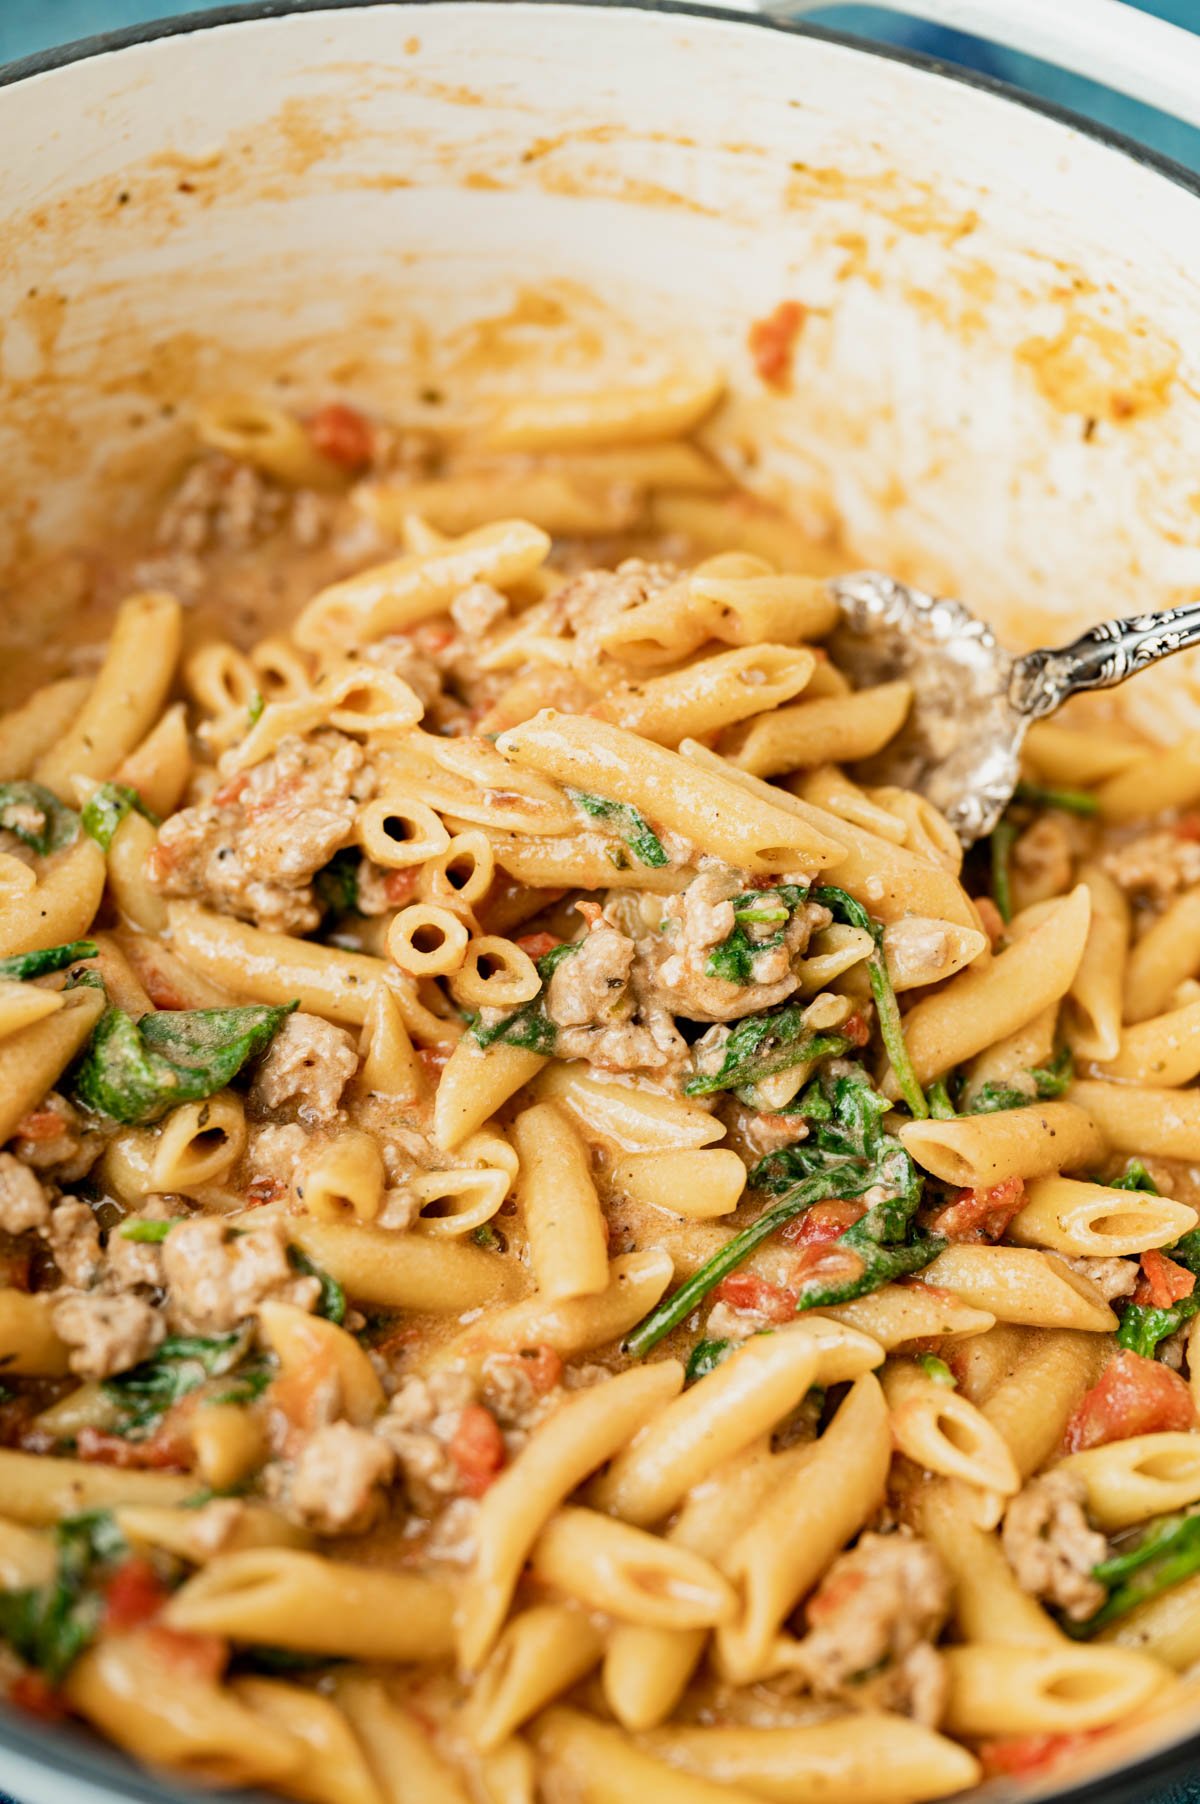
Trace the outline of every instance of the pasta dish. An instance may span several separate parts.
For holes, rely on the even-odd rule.
[[[36,616],[8,652],[0,730],[0,1687],[12,1708],[86,1722],[140,1760],[192,1781],[266,1788],[317,1804],[720,1804],[920,1804],[996,1775],[1066,1770],[1167,1708],[1200,1650],[1200,814],[1196,747],[1167,759],[1115,720],[1034,726],[1019,792],[990,841],[966,854],[934,808],[871,771],[910,705],[904,682],[855,692],[836,662],[836,608],[788,520],[737,492],[695,437],[721,385],[688,371],[647,387],[514,398],[471,436],[399,429],[336,400],[307,413],[239,395],[198,409],[193,450],[145,543],[92,565],[78,628],[41,644]],[[764,381],[779,381],[796,322],[782,310],[752,340]]]

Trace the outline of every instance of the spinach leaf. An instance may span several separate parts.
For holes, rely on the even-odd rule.
[[[102,1391],[117,1412],[116,1432],[131,1439],[145,1439],[157,1428],[168,1409],[210,1378],[232,1372],[247,1352],[247,1333],[236,1330],[212,1337],[176,1335],[165,1339],[155,1353],[127,1371],[103,1382]]]
[[[883,1132],[881,1122],[890,1105],[873,1091],[863,1072],[838,1077],[829,1088],[810,1086],[828,1107],[828,1115],[809,1114],[818,1125],[808,1139],[770,1154],[751,1171],[750,1183],[781,1198],[727,1244],[639,1324],[624,1344],[627,1354],[639,1359],[685,1319],[710,1291],[777,1229],[819,1201],[860,1197],[877,1184],[890,1193],[831,1244],[857,1254],[856,1268],[836,1280],[822,1281],[818,1270],[803,1287],[797,1303],[797,1312],[853,1299],[926,1265],[947,1244],[939,1237],[908,1238],[922,1192],[923,1180],[899,1141]]]
[[[1158,1188],[1145,1165],[1140,1160],[1130,1160],[1123,1174],[1112,1181],[1108,1187],[1155,1195],[1159,1194]],[[1197,1236],[1198,1253],[1200,1250],[1200,1230],[1194,1230],[1175,1245],[1179,1248],[1192,1239],[1192,1234]]]
[[[175,1220],[158,1219],[156,1220],[135,1220],[122,1223],[118,1230],[119,1237],[140,1244],[161,1244],[176,1224]]]
[[[24,1588],[0,1593],[0,1634],[22,1659],[42,1672],[56,1686],[99,1631],[105,1607],[101,1584],[108,1571],[128,1557],[129,1549],[110,1512],[103,1509],[63,1519],[56,1527],[57,1569],[55,1577],[45,1586]]]
[[[998,822],[989,839],[992,897],[1002,920],[1007,924],[1012,920],[1011,855],[1019,830],[1014,822],[1005,817]]]
[[[919,1356],[919,1363],[927,1378],[937,1385],[950,1389],[957,1389],[957,1382],[948,1364],[936,1354],[926,1353]]]
[[[1060,1626],[1073,1638],[1084,1640],[1200,1570],[1200,1513],[1166,1516],[1149,1525],[1133,1545],[1117,1553],[1093,1569],[1093,1576],[1109,1589],[1109,1596],[1099,1610],[1081,1624],[1062,1619]]]
[[[487,1250],[502,1250],[502,1243],[499,1235],[489,1222],[485,1222],[478,1225],[472,1232],[471,1237],[475,1244]]]
[[[306,1276],[315,1277],[320,1285],[317,1313],[338,1325],[344,1321],[347,1307],[345,1290],[340,1283],[308,1257],[299,1247],[293,1245],[288,1248],[289,1262],[293,1269]]]
[[[686,1095],[708,1095],[724,1090],[748,1088],[779,1072],[832,1055],[844,1053],[852,1043],[841,1034],[811,1034],[805,1027],[803,1006],[786,1004],[776,1010],[745,1017],[737,1023],[724,1043],[722,1064],[715,1073],[696,1073],[682,1086]]]
[[[265,701],[261,691],[255,689],[250,696],[247,710],[249,727],[254,727],[264,712]]]
[[[342,848],[314,878],[314,889],[319,900],[327,910],[337,913],[357,912],[358,907],[361,854],[354,848]]]
[[[74,1075],[79,1100],[89,1109],[126,1124],[150,1124],[181,1103],[202,1100],[224,1088],[248,1061],[263,1051],[296,1003],[280,1007],[252,1006],[243,1008],[156,1012],[136,1020],[113,1006],[104,1013]]]
[[[471,1024],[470,1031],[480,1047],[485,1048],[499,1041],[550,1056],[553,1052],[557,1036],[557,1025],[546,1015],[545,1000],[550,978],[564,959],[577,951],[582,941],[561,943],[535,961],[542,985],[537,995],[510,1014],[489,1026],[481,1026],[477,1017]]]
[[[70,846],[78,836],[79,818],[75,811],[66,806],[47,788],[26,780],[0,784],[0,829],[7,830],[42,857]]]
[[[783,885],[767,890],[745,892],[733,898],[735,926],[727,937],[711,951],[705,965],[706,974],[743,986],[753,982],[753,962],[758,953],[775,949],[784,943],[787,925],[792,914],[806,899],[807,889],[799,885]],[[773,924],[777,931],[767,936],[754,938],[746,928]]]
[[[685,1382],[691,1383],[707,1375],[718,1367],[734,1348],[734,1343],[727,1339],[716,1338],[699,1340],[693,1347],[686,1366]]]
[[[811,890],[811,900],[830,909],[836,919],[870,934],[875,948],[867,961],[868,975],[878,1015],[881,1036],[900,1092],[915,1119],[924,1119],[928,1114],[928,1105],[909,1058],[899,1009],[883,951],[883,928],[856,899],[839,887],[822,886]]]
[[[1029,1068],[1028,1075],[1033,1081],[1032,1091],[991,1081],[985,1083],[964,1112],[970,1114],[996,1112],[1027,1106],[1036,1101],[1052,1100],[1061,1097],[1070,1085],[1074,1074],[1073,1057],[1069,1047],[1063,1046],[1048,1066]]]
[[[611,823],[628,846],[637,861],[649,867],[662,867],[668,863],[667,854],[661,842],[646,820],[636,808],[601,796],[569,789],[568,793],[575,804],[588,816]]]
[[[0,959],[0,978],[18,981],[25,981],[60,970],[79,960],[95,958],[98,954],[98,947],[92,941],[83,940],[67,944],[14,955]]]
[[[946,1081],[940,1078],[930,1085],[926,1093],[929,1115],[933,1120],[952,1120],[957,1118],[957,1112],[951,1100]]]
[[[136,790],[130,786],[109,782],[99,786],[88,799],[81,816],[83,830],[107,852],[119,827],[131,812],[137,811],[154,826],[159,826],[159,818],[144,803]]]
[[[1123,1310],[1117,1336],[1118,1346],[1149,1358],[1156,1358],[1159,1343],[1175,1332],[1200,1311],[1200,1290],[1167,1307],[1129,1303]]]
[[[1071,789],[1049,788],[1030,782],[1022,781],[1017,784],[1014,794],[1014,801],[1044,808],[1054,808],[1085,817],[1097,815],[1099,805],[1096,797],[1080,790]]]

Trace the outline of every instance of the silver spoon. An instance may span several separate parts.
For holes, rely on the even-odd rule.
[[[862,766],[873,782],[895,784],[920,792],[944,813],[965,846],[990,833],[1012,798],[1018,781],[1021,746],[1030,724],[1056,711],[1073,694],[1116,685],[1161,659],[1200,643],[1200,602],[1170,610],[1097,623],[1068,645],[1015,657],[998,644],[991,630],[956,600],[940,599],[869,570],[833,580],[828,585],[843,619],[829,642],[836,662],[860,688],[902,678],[913,686],[913,703],[905,726],[885,750]]]

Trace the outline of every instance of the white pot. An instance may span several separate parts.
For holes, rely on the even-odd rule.
[[[789,507],[812,532],[842,535],[856,559],[965,597],[1021,642],[1046,642],[1100,616],[1176,604],[1200,591],[1200,183],[1079,126],[913,60],[714,12],[554,4],[345,4],[297,10],[269,3],[96,42],[20,70],[0,94],[0,466],[5,473],[0,562],[15,565],[79,531],[131,517],[181,445],[180,413],[196,395],[285,381],[294,399],[340,391],[402,418],[464,415],[488,388],[628,377],[629,365],[716,357],[728,372],[730,396],[711,437],[750,484]],[[7,1722],[0,1726],[0,1780],[30,1804],[94,1804],[99,1795],[162,1799],[172,1788],[116,1772],[112,1759]],[[747,324],[786,297],[808,308],[790,396],[765,392],[746,353]],[[1142,723],[1166,737],[1200,716],[1188,673],[1175,664]]]

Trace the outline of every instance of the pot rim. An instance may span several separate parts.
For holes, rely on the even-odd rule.
[[[827,42],[860,54],[898,63],[995,97],[1067,127],[1119,153],[1200,200],[1200,173],[1126,134],[1003,81],[911,49],[876,42],[813,23],[682,0],[528,0],[532,4],[568,10],[605,9],[707,19]],[[147,1771],[74,1726],[59,1725],[47,1732],[0,1704],[0,1745],[35,1773],[75,1781],[96,1804],[208,1804],[211,1796]],[[0,67],[0,89],[103,55],[161,40],[233,25],[313,13],[358,10],[385,5],[417,6],[445,4],[448,0],[243,0],[92,35],[48,48]],[[1071,1798],[1087,1804],[1127,1804],[1149,1784],[1167,1785],[1193,1773],[1200,1737],[1200,1730],[1110,1773],[1087,1776],[1061,1790],[1040,1783],[1036,1794],[1048,1804],[1067,1804]],[[224,1792],[229,1804],[244,1800],[265,1804],[262,1793]],[[508,0],[464,0],[471,5],[504,5]]]
[[[1055,102],[1029,93],[1005,81],[909,48],[878,42],[801,19],[791,20],[768,14],[682,0],[529,0],[529,4],[634,11],[709,19],[823,41],[857,53],[899,63],[982,92],[1046,117],[1114,150],[1200,199],[1200,172],[1120,131]],[[356,10],[385,5],[419,6],[441,4],[446,0],[244,0],[171,16],[85,37],[45,49],[0,67],[0,89],[89,59],[163,39],[226,26],[312,13]],[[472,5],[505,5],[508,0],[465,0]]]

